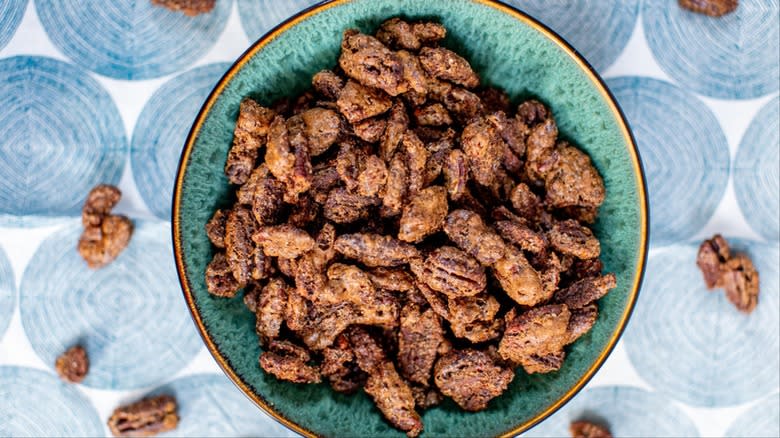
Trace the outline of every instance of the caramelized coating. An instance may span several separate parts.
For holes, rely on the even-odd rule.
[[[550,298],[553,291],[545,291],[539,274],[530,264],[520,250],[514,247],[507,247],[503,258],[494,263],[492,267],[494,275],[498,280],[502,288],[510,298],[520,305],[533,306]]]
[[[399,266],[408,263],[411,259],[419,257],[419,252],[415,247],[389,236],[367,233],[344,234],[337,238],[334,245],[335,250],[346,257],[357,260],[369,267],[390,267]]]
[[[459,149],[455,149],[447,153],[442,171],[445,179],[445,186],[451,199],[458,201],[463,196],[467,189],[467,184],[469,180],[469,169],[466,155]]]
[[[404,149],[406,162],[408,171],[408,192],[413,195],[420,191],[424,186],[426,175],[427,163],[431,153],[427,150],[422,142],[413,131],[406,131],[402,138],[402,145]]]
[[[441,47],[423,47],[420,52],[420,60],[423,67],[427,73],[436,78],[449,81],[467,88],[473,88],[479,85],[479,78],[465,59],[448,49]]]
[[[469,167],[471,171],[471,177],[477,182],[485,186],[490,186],[494,181],[502,160],[504,148],[505,146],[496,128],[484,119],[478,119],[465,126],[461,135],[461,146],[469,161]]]
[[[128,405],[121,406],[114,410],[107,423],[109,429],[114,437],[147,437],[173,430],[177,427],[179,419],[177,412],[177,402],[172,396],[162,395],[143,399]]]
[[[110,263],[117,258],[122,251],[127,247],[131,238],[134,229],[133,222],[125,216],[109,215],[103,218],[100,226],[92,226],[86,227],[79,240],[77,249],[79,253],[86,262],[88,267],[92,269],[98,269]]]
[[[429,384],[434,364],[443,344],[446,343],[440,317],[431,308],[423,311],[416,304],[408,304],[401,311],[398,341],[398,364],[402,375],[409,381],[425,386]]]
[[[55,369],[60,378],[66,382],[75,383],[80,383],[87,375],[89,368],[89,360],[85,349],[78,345],[72,347],[67,350],[56,359],[55,365]]]
[[[574,342],[590,330],[595,323],[598,317],[598,306],[595,304],[591,304],[579,309],[571,310],[571,314],[567,328],[567,336],[566,345]]]
[[[446,29],[441,25],[437,23],[421,22],[409,23],[398,18],[392,18],[382,23],[375,36],[386,45],[396,48],[411,50],[419,50],[422,45],[434,45],[446,37]]]
[[[386,161],[390,161],[401,142],[403,135],[408,130],[409,121],[405,106],[400,100],[393,101],[393,103],[387,118],[387,124],[380,143],[380,156]]]
[[[282,278],[276,277],[270,280],[262,289],[259,295],[259,300],[256,306],[256,330],[259,337],[263,344],[267,345],[269,341],[277,338],[284,320],[289,288]]]
[[[416,108],[414,111],[414,115],[417,122],[418,126],[444,126],[452,124],[453,121],[445,107],[440,103],[434,103],[423,107]]]
[[[378,40],[372,36],[363,34],[358,31],[350,29],[344,32],[339,60],[339,65],[346,75],[364,86],[382,90],[391,96],[395,96],[407,90],[407,86],[403,78],[403,68],[397,55]],[[342,92],[339,101],[346,92],[346,87]],[[355,121],[347,115],[350,122]]]
[[[589,228],[581,225],[574,219],[569,219],[564,221],[556,222],[548,233],[548,235],[551,246],[562,254],[570,255],[582,259],[590,259],[597,258],[600,253],[600,243]]]
[[[384,118],[374,117],[355,123],[352,127],[354,134],[360,139],[369,143],[375,143],[381,140],[387,125],[387,122]]]
[[[722,275],[721,283],[726,292],[726,295],[730,302],[740,311],[747,314],[752,312],[755,308],[758,302],[759,288],[759,277],[758,273],[749,257],[743,254],[738,254],[726,262],[725,267],[725,271]]]
[[[217,209],[212,217],[205,226],[206,233],[211,243],[216,247],[222,249],[225,247],[224,239],[228,214],[227,212],[221,209]]]
[[[320,371],[323,376],[327,377],[332,387],[335,391],[348,394],[353,393],[365,384],[367,374],[360,370],[356,362],[355,355],[347,339],[343,334],[338,336],[333,346],[325,349],[322,352],[323,359],[320,367]]]
[[[587,278],[577,281],[565,289],[562,289],[556,292],[553,298],[557,302],[566,304],[571,309],[579,309],[601,298],[612,289],[616,287],[616,278],[614,274],[610,273],[603,276]]]
[[[119,189],[110,185],[101,184],[94,187],[89,193],[82,209],[82,223],[84,227],[96,227],[100,225],[105,217],[109,215],[112,210],[120,200],[122,195]]]
[[[263,107],[253,100],[246,98],[240,103],[238,119],[235,126],[233,144],[229,151],[225,167],[225,173],[232,184],[244,184],[248,179],[258,157],[259,150],[265,143],[272,121],[275,115],[273,110]]]
[[[443,246],[430,253],[423,264],[422,273],[418,276],[418,280],[424,282],[432,289],[442,293],[452,298],[476,295],[485,289],[487,281],[484,269],[475,259],[459,249],[449,246]]]
[[[557,147],[556,151],[559,156],[554,166],[545,176],[546,202],[553,207],[557,208],[573,206],[592,207],[599,207],[603,202],[606,194],[603,181],[598,171],[592,164],[589,156],[578,149],[567,144],[562,144]]]
[[[510,201],[515,212],[523,218],[526,219],[532,223],[537,223],[542,214],[543,210],[542,201],[536,194],[532,192],[529,186],[522,182],[517,184],[510,195]]]
[[[421,433],[423,425],[419,415],[415,410],[415,401],[413,393],[409,386],[400,376],[391,362],[384,361],[374,374],[370,374],[364,388],[365,392],[372,397],[377,407],[391,424],[399,429],[407,432],[407,436],[414,437]]]
[[[402,212],[403,205],[407,195],[409,176],[408,168],[403,158],[402,154],[396,154],[393,158],[389,165],[385,194],[382,200],[382,206],[381,213],[383,217],[390,217],[398,215]]]
[[[442,229],[448,211],[447,192],[445,188],[440,186],[431,186],[420,191],[412,197],[409,203],[404,207],[400,221],[398,235],[399,239],[406,242],[418,242],[430,235]]]
[[[382,197],[387,182],[388,172],[385,162],[375,155],[370,155],[365,161],[363,170],[359,174],[357,178],[357,193],[362,196],[369,197]]]
[[[406,292],[416,291],[413,277],[408,271],[397,268],[388,268],[378,267],[367,272],[371,281],[376,288],[389,291]]]
[[[460,407],[468,411],[478,411],[486,408],[490,401],[505,391],[514,377],[512,370],[498,365],[487,352],[471,349],[453,350],[438,360],[436,364],[434,373],[436,385],[444,395],[451,397]]]
[[[426,100],[428,92],[428,84],[429,78],[422,66],[420,62],[419,57],[405,50],[398,50],[397,55],[403,68],[403,77],[410,90],[402,95],[410,104],[411,106],[416,107],[422,105]]]
[[[323,209],[324,216],[330,221],[341,224],[351,223],[364,218],[368,217],[368,208],[378,203],[374,198],[352,194],[343,188],[335,188],[329,192],[328,196]]]
[[[503,258],[506,246],[502,239],[492,230],[484,222],[476,213],[468,210],[458,209],[450,212],[446,219],[444,230],[448,237],[461,249],[474,257],[483,264],[490,265]]]
[[[344,81],[340,76],[329,70],[322,70],[314,75],[312,79],[312,86],[318,93],[331,100],[335,101],[338,97],[344,85]]]
[[[548,241],[544,235],[533,230],[521,222],[512,220],[501,220],[495,222],[494,226],[503,239],[518,246],[525,251],[537,254],[544,252],[547,248]]]
[[[234,277],[231,269],[223,252],[219,252],[214,255],[212,260],[206,268],[205,279],[208,292],[215,296],[231,298],[235,296],[238,290],[242,287]]]
[[[313,157],[319,156],[330,148],[339,138],[342,128],[342,123],[338,113],[330,109],[315,107],[301,113],[301,117],[305,125],[304,132],[308,141],[307,147],[310,154]]]
[[[305,231],[288,224],[260,227],[254,234],[252,238],[258,245],[262,247],[265,254],[272,257],[295,258],[312,249],[314,245],[314,239]]]
[[[391,99],[385,94],[378,90],[364,86],[357,82],[349,80],[342,91],[336,103],[342,115],[351,123],[356,123],[384,113],[390,109],[392,105]]]
[[[256,223],[254,218],[248,209],[242,206],[238,206],[229,212],[226,223],[225,248],[226,260],[232,271],[233,276],[241,287],[245,286],[252,276],[252,271],[253,253],[255,249],[255,245],[252,241],[252,235],[255,231],[256,227]]]
[[[499,344],[498,354],[505,360],[523,365],[528,373],[538,372],[533,369],[539,366],[538,359],[552,353],[560,352],[569,339],[567,331],[571,313],[566,305],[559,304],[536,307],[517,316],[508,315],[504,334]]]
[[[259,361],[261,368],[266,372],[280,379],[296,383],[318,383],[322,380],[319,371],[316,367],[306,364],[310,359],[309,354],[303,348],[286,341],[272,341],[269,346],[269,350],[261,354]]]
[[[703,275],[706,287],[711,289],[722,286],[722,279],[723,265],[731,258],[730,249],[727,241],[720,235],[716,234],[712,239],[706,240],[700,245],[696,262]]]

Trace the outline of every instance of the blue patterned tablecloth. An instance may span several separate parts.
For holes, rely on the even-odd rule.
[[[105,420],[116,405],[152,392],[166,391],[178,396],[182,421],[176,436],[288,436],[293,434],[258,410],[224,377],[201,343],[183,303],[171,256],[169,215],[172,182],[184,137],[203,100],[227,67],[249,44],[279,22],[314,1],[310,0],[219,0],[213,12],[192,19],[148,4],[147,0],[0,0],[0,436],[106,436]],[[736,13],[716,20],[679,9],[675,0],[510,0],[513,5],[537,17],[568,39],[602,74],[631,122],[646,169],[651,207],[651,249],[643,291],[625,335],[600,372],[572,402],[526,435],[565,436],[569,421],[586,415],[605,419],[617,436],[780,436],[780,268],[780,109],[779,0],[742,0]],[[101,271],[88,271],[74,250],[80,226],[79,213],[84,195],[97,182],[117,184],[125,194],[117,210],[134,218],[137,229],[130,246],[116,262]],[[698,242],[717,231],[733,239],[735,247],[751,254],[761,274],[761,296],[756,311],[747,317],[735,311],[722,294],[706,293],[694,263]],[[74,343],[84,343],[91,356],[91,372],[81,385],[64,385],[53,372],[54,357]]]

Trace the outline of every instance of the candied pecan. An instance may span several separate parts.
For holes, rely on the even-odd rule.
[[[99,226],[89,226],[85,228],[78,243],[78,251],[87,264],[89,268],[94,269],[101,268],[116,259],[119,255],[128,245],[133,232],[133,222],[125,216],[109,215],[103,218]]]
[[[331,100],[336,100],[338,97],[344,85],[344,81],[340,76],[329,70],[322,70],[314,75],[312,78],[312,85],[315,90],[322,95]],[[312,155],[318,155],[313,153],[312,153]]]
[[[541,123],[547,119],[550,113],[548,109],[541,103],[535,100],[530,100],[524,102],[517,107],[517,117],[525,126],[532,126]]]
[[[236,280],[228,263],[224,253],[220,252],[215,254],[211,262],[208,264],[205,275],[205,280],[208,292],[215,296],[232,298],[242,286]]]
[[[486,117],[487,121],[495,127],[501,137],[508,146],[508,152],[515,154],[514,158],[518,160],[524,155],[526,146],[525,145],[526,138],[529,133],[527,127],[516,118],[508,119],[504,111],[494,111]],[[518,166],[514,166],[516,171]]]
[[[224,171],[231,183],[238,184],[244,184],[248,179],[258,157],[259,150],[265,143],[273,119],[275,115],[273,110],[263,107],[252,99],[246,98],[240,103],[238,119],[235,126],[233,144],[229,151]]]
[[[516,245],[525,251],[533,253],[541,253],[547,249],[547,240],[544,235],[533,230],[524,224],[518,221],[508,220],[494,222],[494,226],[503,239]]]
[[[314,245],[314,239],[305,231],[288,224],[272,226],[260,226],[251,238],[261,247],[266,255],[274,257],[295,258],[310,250]]]
[[[216,0],[153,0],[150,2],[154,5],[161,6],[175,12],[180,12],[187,16],[191,17],[210,12],[213,10],[216,4]]]
[[[575,220],[569,218],[568,220],[556,222],[548,233],[550,243],[553,248],[563,254],[567,254],[582,259],[592,259],[598,257],[600,253],[600,243],[589,228],[581,225]]]
[[[289,278],[294,278],[295,274],[297,270],[297,259],[293,259],[287,258],[279,257],[276,259],[278,268],[281,273]]]
[[[221,209],[217,209],[212,217],[205,226],[206,233],[209,239],[214,246],[221,249],[225,247],[224,239],[225,237],[225,231],[228,214],[227,212]]]
[[[318,368],[307,364],[310,359],[308,352],[304,349],[287,341],[272,341],[269,346],[269,351],[266,351],[260,355],[259,363],[263,370],[279,379],[297,383],[320,383],[321,377]]]
[[[698,13],[714,17],[720,17],[731,13],[735,11],[739,4],[739,0],[678,0],[680,7]]]
[[[345,393],[352,393],[364,385],[368,375],[357,366],[355,355],[346,337],[343,334],[338,336],[332,347],[325,348],[322,352],[323,359],[320,367],[320,371],[322,375],[327,377],[333,389],[338,392]]]
[[[426,176],[427,161],[431,155],[422,142],[413,131],[406,131],[402,138],[402,144],[404,149],[408,173],[408,193],[413,194],[417,193],[423,188]]]
[[[410,90],[401,96],[406,99],[414,106],[422,105],[426,99],[428,91],[428,83],[429,79],[417,56],[404,50],[399,50],[397,55],[403,68],[403,78]]]
[[[397,55],[378,40],[372,36],[363,34],[356,30],[351,29],[344,32],[339,60],[339,65],[348,76],[364,86],[380,89],[391,96],[395,96],[406,91],[408,87],[403,79],[403,68]],[[342,90],[339,101],[346,91]]]
[[[519,157],[512,150],[509,146],[505,146],[502,158],[502,166],[509,174],[514,175],[521,175],[523,168],[523,163]],[[506,138],[505,141],[506,144]]]
[[[721,277],[721,283],[726,292],[726,296],[737,309],[744,313],[751,313],[757,305],[759,292],[759,275],[749,257],[743,254],[737,254],[730,259],[725,263],[724,270]]]
[[[304,194],[299,198],[297,203],[292,208],[292,210],[288,216],[287,223],[299,228],[304,228],[316,222],[319,217],[320,207],[313,198],[313,197],[308,194]]]
[[[369,374],[375,373],[387,359],[383,349],[379,342],[369,333],[364,328],[355,326],[349,329],[346,334],[348,340],[356,359],[358,366],[364,371]]]
[[[115,409],[106,424],[114,437],[141,437],[152,436],[175,429],[178,424],[179,418],[177,414],[177,401],[167,394],[143,399],[128,405],[121,406]]]
[[[337,252],[348,258],[355,259],[370,267],[388,267],[399,266],[408,263],[410,259],[419,257],[419,252],[415,247],[392,237],[370,233],[358,233],[338,236],[335,241],[334,247]]]
[[[606,427],[587,421],[576,421],[571,423],[569,428],[572,438],[612,438],[612,435]]]
[[[527,374],[540,374],[553,372],[559,370],[563,364],[566,354],[562,349],[558,351],[549,353],[543,355],[533,354],[524,358],[523,367]]]
[[[571,309],[579,309],[599,299],[612,289],[616,287],[616,278],[614,274],[610,273],[603,276],[582,279],[574,283],[565,289],[558,290],[554,296],[554,301],[565,304]]]
[[[339,184],[340,178],[335,161],[335,160],[331,161],[327,161],[317,165],[313,169],[312,185],[310,189],[314,200],[319,204],[324,204],[330,191]]]
[[[384,161],[376,155],[371,155],[365,160],[364,167],[357,178],[357,193],[362,196],[371,197],[381,197],[384,191],[388,175],[387,167]]]
[[[466,191],[466,185],[469,179],[469,169],[466,155],[459,149],[454,149],[447,154],[443,167],[443,171],[445,180],[445,185],[451,199],[456,200],[460,199]]]
[[[590,304],[580,309],[572,309],[567,329],[567,339],[566,344],[572,343],[589,331],[595,323],[598,317],[598,306],[595,304]]]
[[[403,102],[396,100],[392,105],[387,118],[387,125],[382,137],[380,145],[380,155],[386,161],[390,161],[394,154],[402,139],[404,134],[408,128],[409,122],[408,116]]]
[[[269,341],[278,337],[281,326],[284,321],[289,288],[285,282],[280,277],[274,277],[262,289],[259,295],[259,300],[256,307],[256,331],[261,341],[265,346]]]
[[[337,263],[330,266],[327,271],[328,283],[326,288],[318,295],[317,300],[322,303],[333,303],[338,304],[346,302],[351,303],[356,307],[358,316],[353,323],[391,327],[397,325],[399,306],[398,300],[389,293],[382,291],[377,291],[367,274],[355,266]]]
[[[461,135],[461,146],[469,161],[469,166],[472,178],[477,182],[485,186],[490,186],[493,182],[500,166],[505,145],[498,132],[494,126],[482,118],[474,121],[465,126]]]
[[[109,215],[111,211],[120,200],[122,195],[119,189],[110,185],[101,184],[94,187],[89,193],[82,209],[82,223],[84,227],[96,226],[100,226],[104,218]]]
[[[391,291],[406,292],[415,291],[414,279],[408,271],[397,268],[389,268],[379,267],[366,272],[376,288]]]
[[[567,270],[567,275],[571,281],[581,280],[580,279],[600,276],[603,270],[603,263],[598,257],[593,259],[586,260],[576,259],[574,260],[571,267]]]
[[[445,295],[433,290],[424,283],[418,280],[416,283],[416,288],[425,299],[430,306],[437,314],[446,319],[450,319],[450,315],[448,307],[448,303]],[[418,273],[418,268],[414,268],[415,264],[411,264],[414,273]],[[421,266],[422,262],[419,263]]]
[[[490,401],[505,391],[514,377],[512,370],[498,365],[487,352],[471,349],[453,350],[437,361],[434,372],[436,385],[444,395],[451,397],[460,407],[468,411],[479,411],[485,409]]]
[[[377,407],[391,424],[400,429],[407,432],[407,436],[412,437],[419,435],[423,428],[422,422],[415,409],[415,400],[412,391],[408,385],[400,376],[391,362],[384,361],[377,369],[375,373],[370,374],[364,388],[365,392],[372,397]]]
[[[248,209],[242,206],[237,206],[228,213],[228,218],[226,222],[225,247],[226,260],[232,270],[233,276],[241,287],[245,286],[252,276],[253,253],[256,248],[252,240],[252,236],[256,228],[256,223],[254,218]]]
[[[382,92],[382,91],[364,86],[357,82],[349,80],[342,91],[337,101],[337,105],[341,113],[349,122],[353,124],[372,117],[382,114],[391,108],[392,104],[391,98]]]
[[[375,118],[369,118],[359,122],[355,123],[352,127],[354,134],[360,139],[370,143],[375,143],[381,140],[387,125],[386,119],[374,117]]]
[[[301,113],[301,117],[305,125],[305,134],[308,140],[308,150],[311,156],[315,157],[320,155],[329,149],[338,139],[342,128],[342,123],[338,113],[330,109],[315,107]]]
[[[265,157],[265,163],[272,174],[281,181],[286,182],[290,177],[293,172],[295,164],[295,156],[290,150],[290,140],[287,125],[283,117],[277,115],[271,123],[268,132],[268,136]]]
[[[251,195],[251,199],[252,213],[259,224],[271,224],[276,222],[281,211],[285,188],[284,184],[272,176],[265,165],[261,166],[253,173],[251,178],[255,178],[255,172],[258,172],[258,179]]]
[[[440,99],[445,106],[456,119],[462,123],[466,123],[483,113],[484,109],[481,101],[477,95],[461,87],[451,87],[442,94]]]
[[[507,114],[510,110],[510,99],[506,92],[500,89],[492,87],[487,87],[478,91],[477,94],[482,101],[487,113],[494,113],[500,111]]]
[[[424,44],[434,44],[445,38],[446,33],[446,29],[438,23],[426,22],[409,23],[398,18],[392,18],[382,23],[376,34],[377,39],[389,46],[411,50],[418,50]]]
[[[439,186],[431,186],[420,191],[412,197],[409,203],[404,207],[399,226],[398,239],[408,242],[418,242],[430,235],[440,230],[443,226],[448,211],[447,196],[446,188]]]
[[[325,286],[326,280],[324,269],[324,265],[317,264],[315,251],[313,250],[308,252],[299,258],[293,269],[293,276],[297,293],[308,299],[312,299],[316,297]]]
[[[398,364],[402,375],[408,380],[426,386],[428,385],[433,367],[442,343],[445,342],[444,333],[439,316],[431,309],[423,311],[417,305],[409,304],[402,309],[400,317],[398,341]]]
[[[605,196],[605,189],[603,181],[598,171],[592,164],[588,155],[576,148],[564,143],[555,148],[559,156],[555,164],[545,176],[546,200],[552,207],[558,208],[571,206],[598,207],[603,203]]]
[[[543,207],[540,198],[523,182],[517,184],[510,195],[510,200],[513,208],[517,214],[533,223],[537,222],[542,213]]]
[[[730,248],[727,241],[720,235],[716,234],[712,239],[706,240],[700,245],[696,262],[703,275],[706,287],[710,289],[721,286],[722,282],[721,278],[722,276],[724,264],[730,259]]]
[[[507,247],[503,258],[495,262],[492,267],[494,275],[498,280],[502,288],[507,294],[511,298],[520,305],[532,306],[537,304],[550,298],[552,291],[546,291],[543,287],[539,274],[530,264],[520,250],[514,247]]]
[[[72,347],[67,350],[56,359],[55,369],[60,378],[71,383],[80,383],[87,375],[89,368],[89,362],[87,354],[84,348],[78,345]]]
[[[434,77],[452,82],[467,88],[473,88],[479,85],[479,78],[466,60],[457,54],[443,47],[425,47],[421,49],[419,57],[422,65],[428,74]]]
[[[336,168],[340,178],[345,185],[348,191],[353,192],[358,188],[358,177],[362,170],[366,166],[367,155],[363,149],[351,142],[343,142],[340,146],[336,158]]]
[[[418,125],[423,126],[438,126],[449,125],[453,123],[452,119],[444,106],[440,103],[434,103],[423,107],[419,107],[414,110],[414,115]]]
[[[485,265],[489,265],[501,259],[504,255],[506,246],[502,239],[492,230],[484,222],[476,213],[468,210],[458,209],[450,212],[446,219],[444,230],[447,235],[458,247],[474,257]]]
[[[424,282],[432,289],[442,293],[451,298],[475,295],[485,289],[487,280],[484,268],[475,259],[459,249],[449,246],[442,246],[430,253],[423,264],[421,275],[418,276],[418,280]]]
[[[323,215],[329,220],[339,224],[350,223],[368,217],[368,208],[378,203],[374,198],[352,194],[343,188],[335,188],[329,192],[328,197],[323,208]]]
[[[464,324],[479,321],[492,321],[500,309],[500,304],[494,296],[486,292],[471,296],[460,297],[449,299],[447,303],[448,312],[449,316],[447,318],[450,322]]]
[[[531,368],[538,366],[538,358],[554,353],[560,352],[569,339],[567,329],[571,315],[569,308],[563,304],[539,306],[516,316],[512,311],[507,316],[506,327],[502,338],[499,344],[498,352],[504,360],[523,365],[528,373],[534,372]]]

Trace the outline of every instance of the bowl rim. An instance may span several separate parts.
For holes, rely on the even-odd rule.
[[[595,361],[577,382],[557,400],[533,417],[501,433],[500,437],[513,437],[528,430],[556,412],[581,391],[602,366],[617,344],[625,329],[636,304],[645,271],[648,252],[649,230],[649,210],[646,178],[637,143],[621,108],[601,77],[579,52],[557,33],[530,15],[499,0],[468,0],[476,3],[493,8],[510,16],[539,32],[559,47],[579,68],[588,78],[605,100],[618,124],[630,156],[636,180],[640,214],[640,236],[637,264],[626,305],[617,327]],[[305,437],[317,437],[316,433],[292,421],[279,412],[260,395],[253,391],[232,368],[207,331],[195,302],[183,256],[180,215],[183,184],[190,155],[206,117],[226,86],[251,58],[268,44],[290,28],[312,16],[331,8],[349,3],[356,0],[324,0],[300,11],[280,23],[251,44],[237,59],[215,85],[197,115],[189,132],[181,154],[176,174],[172,207],[172,228],[173,250],[177,271],[183,294],[192,318],[208,350],[225,374],[252,402],[284,426]]]

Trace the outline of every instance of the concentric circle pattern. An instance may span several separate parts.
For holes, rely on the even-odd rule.
[[[764,437],[776,437],[780,436],[780,394],[774,394],[758,403],[739,416],[731,425],[724,436],[731,437],[743,437],[747,438]]]
[[[254,41],[262,36],[272,28],[297,12],[322,1],[319,0],[237,0],[240,17],[243,29],[250,41]]]
[[[727,140],[714,116],[706,106],[693,95],[669,83],[654,79],[638,77],[621,77],[608,80],[607,83],[623,110],[636,137],[646,176],[651,208],[650,238],[653,243],[664,244],[686,240],[703,227],[713,214],[724,193],[728,179],[730,162]]]
[[[222,374],[197,374],[177,379],[155,390],[153,394],[171,394],[177,399],[180,422],[174,432],[165,435],[206,437],[245,436],[292,437],[299,436],[278,423],[258,408],[233,384]]]
[[[780,129],[780,98],[776,97],[763,107],[749,127],[740,144],[734,167],[734,187],[738,202],[747,221],[756,232],[767,239],[777,241],[780,237]]]
[[[69,64],[49,58],[33,56],[18,56],[0,60],[0,138],[0,218],[4,218],[3,222],[15,222],[11,216],[35,216],[39,218],[78,215],[85,195],[97,183],[117,183],[121,176],[127,153],[127,145],[123,124],[115,104],[106,91],[84,71]]]
[[[159,88],[146,104],[136,123],[131,146],[131,159],[133,175],[139,190],[147,205],[159,218],[170,219],[173,184],[182,148],[193,121],[204,101],[217,81],[231,64],[219,63],[196,68],[172,79]]]
[[[778,90],[780,73],[780,37],[778,16],[780,9],[778,0],[741,0],[735,12],[716,19],[679,8],[677,0],[645,0],[642,7],[643,26],[648,43],[656,59],[665,72],[686,87],[704,95],[725,99],[746,99],[765,95]]]
[[[89,437],[104,436],[102,423],[95,409],[88,399],[78,391],[76,386],[64,383],[53,374],[30,368],[11,366],[0,366],[0,436],[9,437],[37,437],[56,436]]]
[[[178,71],[199,59],[213,46],[224,29],[232,7],[232,0],[219,0],[212,12],[192,17],[157,6],[146,0],[85,0],[81,1],[35,0],[36,10],[51,41],[67,56],[79,65],[105,76],[120,79],[135,80],[159,77]]]
[[[780,366],[780,316],[777,311],[779,302],[780,250],[776,244],[772,245],[729,238],[734,252],[745,252],[752,258],[760,275],[760,294],[757,308],[749,315],[739,313],[726,298],[722,290],[707,291],[702,276],[695,263],[698,244],[676,245],[660,250],[650,257],[643,288],[631,322],[623,338],[631,361],[639,374],[659,391],[688,404],[707,407],[729,406],[753,400],[776,391],[780,383],[778,373]]]
[[[0,339],[2,339],[4,333],[7,328],[14,310],[16,298],[16,289],[13,270],[4,252],[0,248]]]
[[[21,21],[28,2],[28,0],[5,0],[0,3],[0,49],[2,49],[12,38]]]
[[[100,389],[126,389],[146,386],[168,378],[186,365],[200,349],[201,345],[181,297],[171,254],[170,229],[166,223],[135,221],[136,229],[130,244],[113,263],[99,270],[89,270],[75,249],[81,226],[72,226],[54,234],[43,242],[25,271],[20,288],[20,307],[23,326],[33,348],[45,364],[53,365],[57,356],[73,344],[84,345],[90,357],[90,371],[83,384]]]
[[[559,34],[571,44],[599,71],[604,71],[615,61],[627,43],[634,29],[640,6],[640,0],[614,0],[610,1],[598,0],[511,0],[507,3],[541,21]]]
[[[608,426],[613,436],[626,437],[694,437],[699,436],[698,430],[690,419],[668,399],[658,394],[627,386],[609,386],[585,390],[552,416],[522,436],[527,437],[570,437],[569,426],[572,421],[586,420]]]

